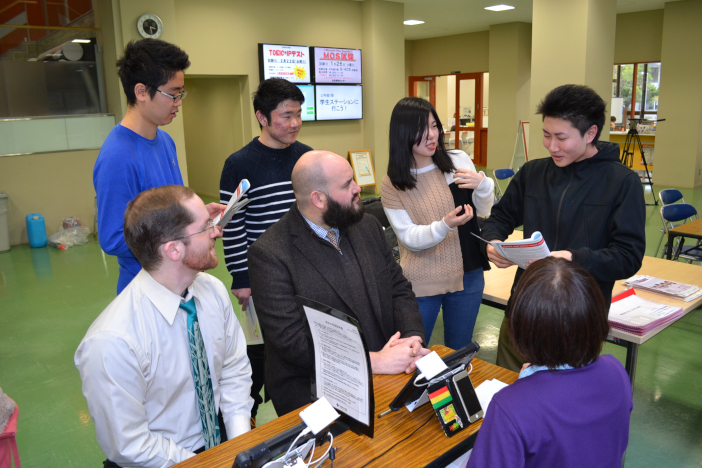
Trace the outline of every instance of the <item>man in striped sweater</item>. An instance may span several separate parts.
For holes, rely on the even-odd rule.
[[[247,307],[251,292],[248,273],[247,252],[253,242],[288,211],[295,200],[291,183],[291,172],[300,156],[313,148],[297,141],[297,135],[301,128],[301,106],[304,101],[304,96],[297,86],[286,80],[274,78],[261,82],[253,98],[254,110],[261,129],[261,135],[230,156],[225,162],[220,182],[220,203],[227,204],[242,179],[247,179],[252,185],[245,196],[251,200],[245,208],[236,214],[224,229],[223,236],[225,263],[233,279],[231,289],[243,309]],[[262,401],[260,395],[264,377],[264,345],[247,345],[247,353],[252,365],[252,380],[251,395],[254,400],[251,416],[255,418],[258,406]]]

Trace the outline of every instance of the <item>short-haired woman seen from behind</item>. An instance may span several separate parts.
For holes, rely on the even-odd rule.
[[[475,214],[489,215],[494,199],[494,182],[482,172],[477,172],[469,156],[464,151],[446,151],[443,129],[436,111],[429,101],[416,97],[401,99],[393,110],[390,123],[390,139],[388,172],[382,181],[382,204],[389,221],[397,235],[400,246],[401,265],[404,274],[411,283],[421,312],[428,345],[440,308],[443,308],[444,330],[444,343],[455,350],[470,343],[484,288],[483,270],[490,267],[480,251],[480,241],[469,233],[481,234]]]
[[[592,276],[580,266],[563,258],[549,257],[533,263],[521,277],[511,304],[510,337],[516,348],[532,364],[521,371],[519,380],[497,393],[490,404],[467,467],[620,467],[628,442],[630,415],[633,405],[630,381],[622,365],[611,355],[599,355],[609,327],[603,296]]]

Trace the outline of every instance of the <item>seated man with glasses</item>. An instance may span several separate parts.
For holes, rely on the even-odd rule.
[[[82,390],[95,425],[98,443],[107,457],[106,467],[155,467],[170,466],[250,430],[251,388],[251,368],[246,353],[245,337],[233,311],[227,287],[216,278],[203,272],[219,265],[213,244],[222,234],[212,223],[209,212],[202,201],[191,189],[175,184],[144,191],[127,205],[124,221],[124,234],[127,244],[143,268],[130,283],[95,320],[77,349],[74,360],[82,378]]]
[[[99,237],[101,247],[108,254],[117,256],[119,265],[118,294],[125,288],[141,269],[141,265],[126,245],[122,229],[125,207],[137,194],[148,189],[170,184],[183,185],[175,144],[172,138],[158,127],[170,124],[177,114],[187,93],[184,89],[184,70],[190,66],[188,55],[175,45],[156,39],[145,39],[127,44],[122,58],[117,62],[118,72],[127,99],[128,109],[123,119],[110,133],[102,146],[94,168],[93,179],[97,197]],[[219,204],[211,204],[206,207],[213,218],[225,207]]]

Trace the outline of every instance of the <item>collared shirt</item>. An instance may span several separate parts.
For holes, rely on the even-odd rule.
[[[167,467],[194,456],[193,450],[204,446],[204,442],[190,355],[186,312],[179,307],[180,303],[194,297],[210,370],[216,407],[222,412],[229,439],[250,430],[249,418],[253,401],[250,396],[251,368],[246,352],[245,337],[232,308],[226,287],[217,279],[205,273],[199,273],[183,298],[161,285],[143,269],[127,287],[96,319],[79,345],[74,360],[83,381],[82,389],[95,424],[98,442],[108,459],[122,466]]]
[[[573,369],[573,367],[567,364],[563,364],[552,368],[548,368],[547,366],[543,366],[531,365],[525,369],[520,371],[518,379],[521,379],[529,376],[541,371],[548,370],[555,371],[562,370]]]
[[[321,238],[325,240],[331,244],[331,240],[326,236],[329,231],[332,231],[340,242],[340,232],[338,228],[332,228],[327,230],[317,225],[306,218],[302,212],[298,209],[301,215],[305,220],[316,235]],[[344,255],[343,254],[340,247],[336,247],[340,254]]]

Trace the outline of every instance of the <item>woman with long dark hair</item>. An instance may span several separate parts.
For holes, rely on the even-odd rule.
[[[471,342],[484,286],[483,270],[489,268],[487,260],[481,255],[479,241],[471,233],[480,234],[476,215],[488,215],[494,200],[494,182],[482,172],[477,172],[469,156],[463,151],[446,151],[443,128],[437,113],[429,102],[420,98],[412,97],[401,99],[393,110],[390,123],[390,149],[388,171],[382,182],[382,201],[385,212],[398,238],[403,272],[411,283],[419,304],[428,345],[440,308],[443,309],[445,346],[457,349]]]
[[[517,381],[496,394],[488,408],[467,467],[602,467],[617,468],[622,466],[622,459],[628,443],[630,414],[633,407],[630,381],[622,364],[611,355],[599,355],[609,330],[608,314],[603,296],[595,279],[583,268],[574,262],[559,257],[547,257],[530,265],[521,277],[511,302],[509,335],[514,347],[527,361]]]

